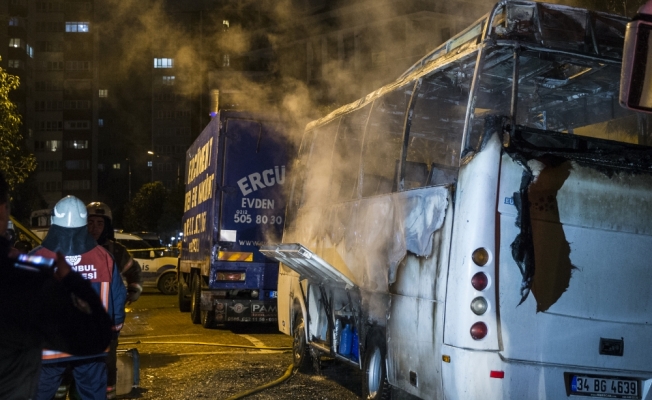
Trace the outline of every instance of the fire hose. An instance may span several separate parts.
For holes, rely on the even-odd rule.
[[[170,342],[152,341],[142,341],[138,340],[133,342],[120,342],[119,345],[150,344],[172,344],[187,345],[210,346],[251,349],[266,350],[277,350],[282,351],[293,349],[290,347],[271,347],[259,346],[237,345],[202,342],[184,342],[174,341]],[[247,390],[236,394],[226,399],[227,400],[236,400],[241,399],[264,390],[275,386],[287,380],[292,374],[293,368],[293,364],[290,364],[283,375],[277,379],[252,389]]]

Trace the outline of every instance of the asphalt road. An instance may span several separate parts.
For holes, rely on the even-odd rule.
[[[224,399],[276,380],[284,375],[292,361],[291,347],[292,339],[278,331],[276,325],[225,327],[214,329],[205,329],[200,325],[191,324],[189,313],[179,313],[176,296],[165,296],[153,290],[146,290],[138,301],[128,307],[126,322],[120,337],[119,350],[137,349],[140,363],[139,385],[120,398],[159,399]],[[321,375],[294,374],[282,383],[246,397],[248,399],[328,399],[339,400],[358,399],[361,393],[360,372],[348,366],[324,360]],[[130,364],[132,359],[124,354],[120,358]],[[119,369],[119,374],[126,373],[128,366]],[[278,350],[265,349],[265,347],[282,348]],[[129,377],[119,382],[130,382]]]

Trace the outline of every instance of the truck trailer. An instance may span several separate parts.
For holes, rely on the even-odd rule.
[[[190,312],[192,322],[207,327],[234,322],[277,322],[277,295],[278,263],[259,252],[259,246],[279,240],[282,234],[285,208],[284,196],[288,143],[282,132],[283,125],[278,118],[233,111],[219,111],[187,151],[182,245],[178,271],[179,311]]]

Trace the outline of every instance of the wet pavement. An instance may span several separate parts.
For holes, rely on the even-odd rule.
[[[205,329],[200,325],[191,324],[189,313],[179,313],[176,296],[166,296],[152,290],[145,292],[137,302],[128,307],[127,319],[120,337],[120,350],[138,349],[140,363],[140,384],[121,398],[156,399],[225,399],[276,380],[284,375],[292,361],[292,338],[279,332],[276,325],[223,327]],[[339,400],[358,399],[361,392],[360,372],[354,368],[325,359],[322,363],[322,375],[291,374],[290,378],[270,388],[242,398],[253,399],[326,399]]]

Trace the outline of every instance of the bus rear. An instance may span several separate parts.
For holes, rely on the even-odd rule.
[[[652,243],[652,152],[648,118],[620,108],[618,99],[622,37],[626,21],[618,17],[552,5],[510,2],[503,9],[497,7],[492,26],[496,46],[485,47],[482,69],[475,83],[477,90],[466,137],[467,161],[460,169],[446,304],[446,320],[442,362],[442,381],[447,398],[506,398],[551,399],[593,397],[644,399],[652,397],[652,365],[647,357],[650,351],[652,296],[648,286],[652,273],[647,253]],[[524,43],[513,46],[506,40],[516,37]],[[525,18],[516,25],[510,19]]]

